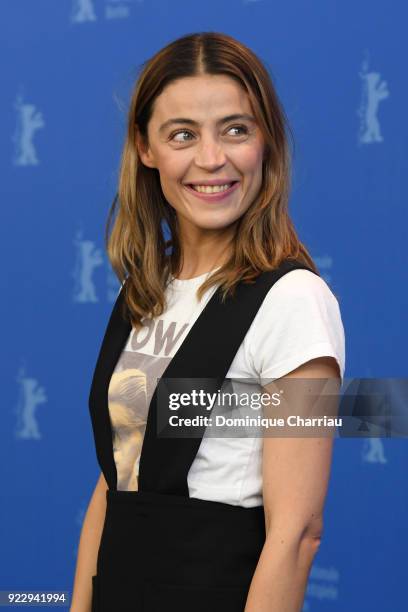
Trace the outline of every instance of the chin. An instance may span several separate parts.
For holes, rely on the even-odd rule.
[[[221,230],[227,227],[236,221],[235,216],[230,218],[214,219],[191,219],[190,222],[195,226],[200,229],[205,230]]]

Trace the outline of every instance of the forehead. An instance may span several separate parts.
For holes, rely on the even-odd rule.
[[[188,117],[199,121],[224,115],[241,112],[251,113],[252,109],[247,92],[233,79],[225,75],[201,75],[203,76],[185,77],[170,83],[156,99],[153,107],[153,111],[151,120],[152,124],[157,124],[169,118],[177,116]]]

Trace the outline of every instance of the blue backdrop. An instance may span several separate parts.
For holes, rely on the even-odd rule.
[[[119,285],[104,251],[103,235],[107,211],[115,194],[130,91],[141,63],[173,38],[200,30],[221,31],[236,37],[253,49],[269,67],[296,139],[291,210],[298,232],[339,299],[346,335],[346,377],[406,377],[407,249],[407,122],[408,92],[406,73],[408,11],[405,3],[361,0],[357,3],[335,1],[209,0],[194,3],[186,0],[5,0],[1,3],[2,93],[0,101],[3,233],[3,389],[1,451],[0,590],[71,590],[82,518],[99,474],[87,404],[91,378],[104,329]],[[331,482],[326,503],[324,537],[310,575],[304,612],[406,611],[407,440],[383,438],[374,451],[367,439],[336,439]]]

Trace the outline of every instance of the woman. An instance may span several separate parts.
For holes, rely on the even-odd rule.
[[[252,51],[228,35],[206,32],[185,36],[169,44],[145,64],[134,90],[129,111],[128,131],[122,159],[118,195],[109,214],[108,226],[117,203],[118,211],[107,246],[110,260],[122,284],[102,343],[91,386],[90,411],[101,474],[87,512],[81,535],[71,611],[132,611],[295,612],[302,607],[308,574],[321,537],[323,508],[329,477],[332,446],[331,436],[214,437],[204,425],[176,434],[166,424],[170,397],[176,390],[190,393],[199,386],[207,392],[219,390],[225,379],[257,380],[270,394],[297,379],[341,382],[344,372],[344,333],[337,299],[320,276],[304,245],[299,240],[288,215],[289,159],[285,117],[266,69]],[[311,400],[293,393],[301,412],[309,413]],[[178,418],[191,415],[191,406],[178,409]],[[163,224],[170,232],[170,241],[163,238]]]

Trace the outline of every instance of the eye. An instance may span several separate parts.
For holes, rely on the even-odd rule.
[[[176,142],[186,142],[186,140],[174,140],[174,139],[175,136],[179,134],[188,134],[192,135],[191,132],[190,132],[186,130],[180,130],[176,132],[175,132],[170,136],[170,140],[173,140]]]
[[[230,127],[228,131],[235,129],[236,130],[244,130],[244,134],[248,134],[248,128],[244,125],[238,125]]]

